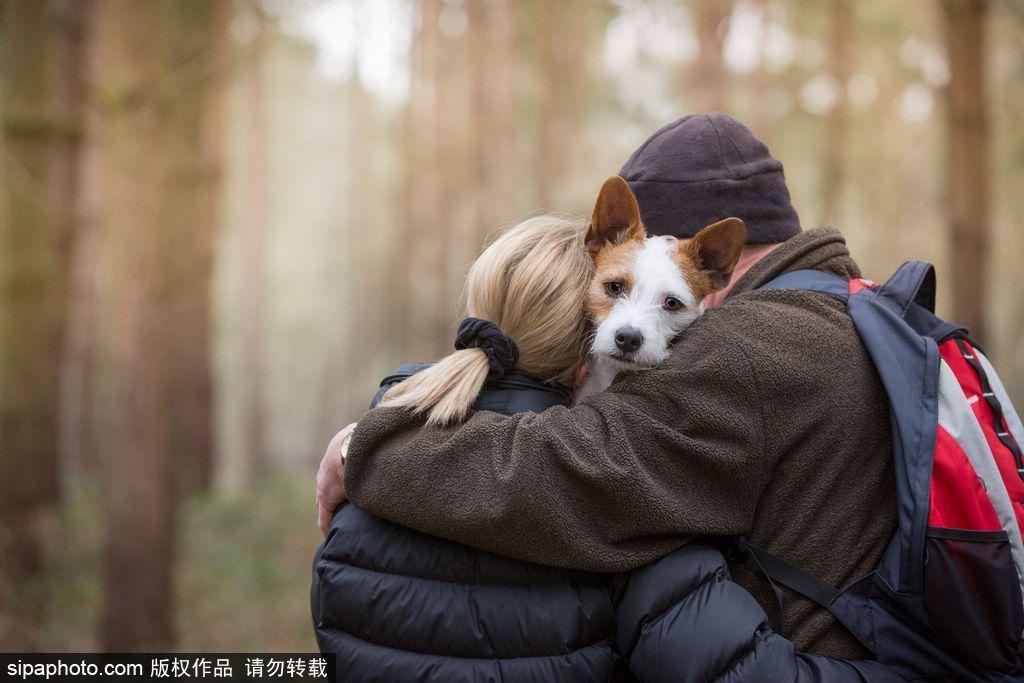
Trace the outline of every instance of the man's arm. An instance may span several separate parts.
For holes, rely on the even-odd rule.
[[[772,466],[765,455],[759,393],[752,366],[726,327],[698,323],[678,344],[671,358],[657,368],[626,374],[607,391],[593,396],[573,408],[555,407],[541,414],[504,415],[481,411],[456,428],[431,428],[402,408],[374,409],[360,420],[348,453],[344,477],[349,499],[367,511],[429,533],[526,560],[590,570],[617,571],[641,565],[682,544],[689,535],[747,533],[758,499]]]

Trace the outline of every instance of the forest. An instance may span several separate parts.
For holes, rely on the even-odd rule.
[[[1024,317],[1020,274],[1024,256],[1024,0],[119,0],[0,0],[0,651],[312,651],[315,647],[308,609],[310,566],[318,542],[312,479],[329,438],[363,413],[381,377],[403,361],[435,359],[451,347],[466,268],[494,230],[541,210],[587,213],[599,187],[654,130],[687,113],[724,110],[749,126],[782,162],[803,227],[838,225],[867,277],[883,281],[904,259],[930,260],[939,272],[939,313],[969,326],[1024,409]]]

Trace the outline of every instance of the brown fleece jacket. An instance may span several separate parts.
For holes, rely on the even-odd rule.
[[[840,587],[873,569],[896,525],[888,403],[879,378],[842,304],[823,295],[794,291],[753,291],[786,270],[813,268],[852,278],[860,272],[835,229],[817,229],[793,237],[750,268],[722,304],[708,311],[679,338],[669,359],[658,367],[620,374],[608,391],[594,395],[572,408],[558,406],[540,414],[502,415],[480,411],[455,428],[431,428],[405,410],[387,407],[369,412],[358,424],[347,458],[345,484],[352,502],[369,512],[425,532],[498,553],[540,563],[597,571],[623,571],[648,563],[700,534],[745,534],[754,543]],[[821,608],[789,592],[786,603],[786,628],[797,646],[816,654],[861,658],[867,653]],[[735,579],[754,593],[769,613],[776,609],[760,579],[736,566]]]

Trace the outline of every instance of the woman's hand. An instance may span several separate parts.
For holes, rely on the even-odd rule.
[[[344,464],[341,457],[341,447],[345,439],[356,426],[356,422],[347,426],[337,433],[328,445],[320,465],[316,479],[316,501],[318,513],[318,525],[323,535],[326,536],[335,511],[347,499],[344,483]]]

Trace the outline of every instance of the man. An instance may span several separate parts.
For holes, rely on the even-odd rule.
[[[677,342],[669,359],[656,368],[624,373],[606,390],[571,408],[557,407],[540,414],[504,416],[483,411],[452,429],[429,428],[407,411],[381,408],[365,415],[351,437],[344,464],[338,456],[346,429],[331,443],[317,479],[322,528],[344,496],[371,513],[435,535],[533,562],[597,571],[624,571],[657,559],[698,535],[737,535],[839,587],[872,570],[896,526],[888,402],[873,365],[841,303],[818,293],[757,289],[783,272],[811,268],[850,278],[861,276],[839,233],[831,228],[801,232],[780,165],[748,130],[725,113],[686,117],[658,131],[634,153],[621,172],[636,194],[649,233],[689,238],[702,226],[735,215],[748,225],[748,243],[728,290]],[[824,609],[795,594],[786,593],[786,627],[797,648],[846,659],[869,655]],[[777,610],[762,579],[736,566],[735,579],[753,593],[769,613]]]

